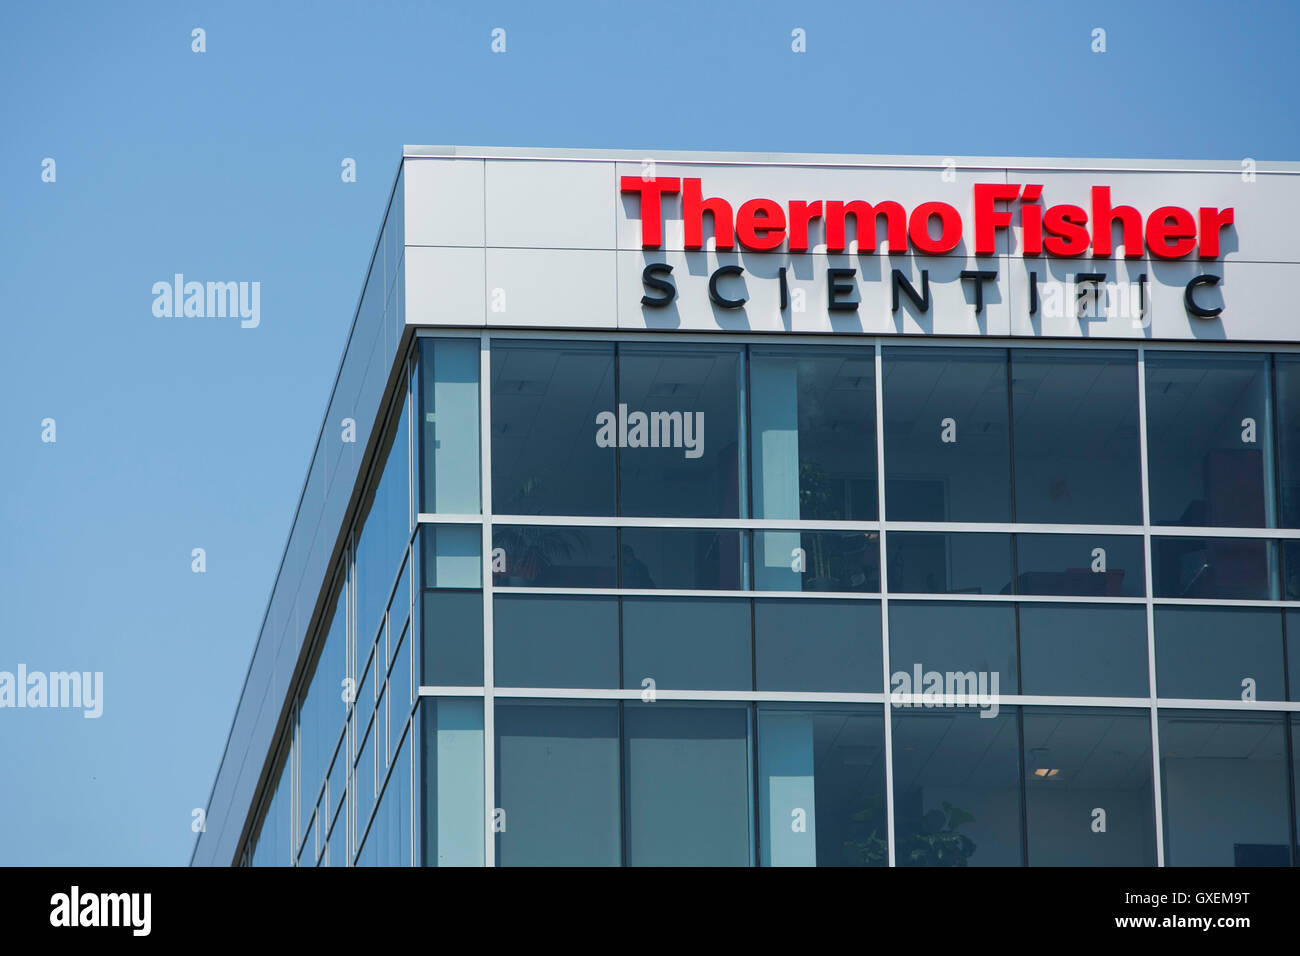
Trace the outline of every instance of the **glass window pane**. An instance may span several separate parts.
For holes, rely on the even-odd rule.
[[[1287,652],[1289,700],[1300,701],[1300,609],[1288,609],[1285,613],[1285,627]]]
[[[1282,617],[1280,611],[1260,608],[1170,607],[1155,608],[1157,687],[1160,698],[1259,700],[1285,700],[1283,656]]]
[[[1145,605],[1021,603],[1019,613],[1022,693],[1031,695],[1145,697],[1149,695],[1149,676]]]
[[[624,345],[619,350],[619,409],[610,408],[596,440],[619,445],[621,514],[640,516],[741,517],[740,465],[741,350],[729,347],[653,346]]]
[[[954,601],[932,602],[895,601],[889,604],[889,622],[891,693],[921,694],[936,674],[945,685],[970,683],[984,695],[1016,692],[1017,666],[1015,607],[1007,603]]]
[[[597,442],[598,415],[615,410],[613,343],[537,343],[493,341],[492,350],[492,505],[496,514],[614,515],[616,448]]]
[[[498,700],[496,707],[496,806],[505,813],[505,827],[496,834],[498,866],[618,866],[621,861],[619,718],[617,702],[531,702]]]
[[[485,832],[483,708],[482,698],[424,698],[421,703],[423,759],[422,806],[423,866],[483,866]]]
[[[874,351],[866,348],[776,350],[756,347],[751,350],[750,368],[754,514],[756,518],[785,518],[811,520],[876,520],[878,513],[875,420]]]
[[[640,688],[648,677],[659,688],[686,689],[744,690],[752,689],[750,600],[746,599],[628,597],[623,599],[623,687]]]
[[[423,524],[420,530],[423,551],[422,562],[425,588],[478,588],[481,583],[481,547],[482,531],[479,525],[453,525]]]
[[[1281,526],[1287,528],[1300,528],[1300,356],[1293,354],[1277,354],[1275,358],[1277,427],[1281,482],[1280,488]]]
[[[1139,409],[1136,351],[1013,349],[1011,380],[1016,520],[1020,522],[1075,524],[1142,524],[1138,416]]]
[[[879,602],[858,600],[842,601],[797,598],[785,599],[756,599],[754,609],[757,690],[799,692],[880,692],[882,684],[881,611]]]
[[[1012,570],[1012,535],[989,533],[904,532],[890,531],[887,537],[888,585],[892,593],[949,593],[1006,594],[1011,592]]]
[[[422,597],[423,633],[421,683],[428,686],[481,686],[483,682],[483,597],[480,591],[424,591]]]
[[[1151,521],[1155,525],[1259,527],[1273,522],[1272,489],[1271,420],[1269,416],[1269,356],[1240,353],[1214,355],[1158,351],[1145,353]]]
[[[621,534],[621,560],[622,588],[648,588],[730,590],[744,589],[744,552],[747,546],[744,532],[665,528],[623,528]]]
[[[645,866],[747,866],[752,864],[752,770],[750,762],[749,711],[748,705],[693,705],[661,702],[651,703],[629,702],[624,705],[628,865]]]
[[[619,616],[618,599],[614,597],[572,597],[556,595],[497,594],[494,598],[494,638],[495,684],[504,687],[558,688],[562,687],[619,688]]]
[[[1169,710],[1160,710],[1159,729],[1166,866],[1285,866],[1291,863],[1290,813],[1283,715]]]
[[[480,342],[477,338],[421,338],[419,363],[421,397],[419,443],[421,466],[420,511],[426,513],[475,514],[480,512],[479,382]]]
[[[1224,599],[1277,599],[1278,586],[1277,550],[1275,541],[1260,539],[1225,538],[1152,537],[1153,583],[1156,597]]]
[[[617,584],[616,550],[617,532],[616,528],[565,527],[550,525],[494,525],[492,529],[493,541],[493,585],[500,587],[615,588]]]
[[[887,517],[892,521],[1009,521],[1011,483],[1007,380],[1007,354],[1003,349],[887,348],[883,351],[883,391]]]
[[[1143,557],[1143,539],[1139,536],[1054,534],[1022,534],[1015,535],[1018,593],[1033,595],[1124,596],[1145,596],[1145,565]]]
[[[804,706],[760,705],[758,717],[760,843],[763,866],[887,866],[887,825],[885,805],[884,720],[880,705],[852,707],[824,705]]]
[[[910,709],[895,706],[892,716],[895,835],[895,857],[897,866],[1016,866],[1021,864],[1021,831],[1018,728],[1014,707],[996,712],[972,708]]]
[[[1283,600],[1300,600],[1300,541],[1294,540],[1282,541],[1284,578],[1283,585]]]
[[[1089,710],[1023,707],[1024,767],[1028,861],[1030,866],[1154,866],[1156,862],[1154,795],[1152,784],[1151,723],[1149,711],[1107,708]]]
[[[356,550],[356,626],[363,639],[372,639],[380,624],[404,557],[409,534],[409,491],[406,429],[402,424],[379,455],[384,467],[367,492],[368,499],[362,510],[366,517],[359,527]],[[405,422],[404,413],[399,420]]]
[[[876,531],[830,532],[759,531],[755,533],[756,590],[865,592],[878,593],[880,588],[879,561],[879,537]]]

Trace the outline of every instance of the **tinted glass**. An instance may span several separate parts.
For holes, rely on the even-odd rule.
[[[1030,866],[1154,866],[1156,862],[1154,795],[1152,784],[1151,723],[1149,712],[1114,708],[1088,710],[1028,707],[1023,709],[1024,767],[1028,861]]]
[[[421,683],[430,686],[480,686],[483,682],[483,596],[479,591],[425,591],[422,596],[423,633]]]
[[[744,589],[743,559],[746,542],[744,532],[665,528],[624,528],[621,533],[621,562],[622,588],[651,588],[729,590]]]
[[[895,707],[892,716],[896,865],[901,866],[1013,866],[1021,864],[1021,829],[1018,728],[1014,708],[1004,708],[995,716],[986,717],[976,708],[939,708],[931,710],[914,710]]]
[[[479,377],[480,343],[476,338],[420,338],[420,421],[418,433],[421,490],[419,511],[427,513],[475,514],[480,511]]]
[[[986,533],[901,532],[890,531],[887,537],[889,591],[896,593],[962,593],[989,594],[1010,593],[1012,576],[1011,535]]]
[[[1146,610],[1144,605],[1021,603],[1019,615],[1022,692],[1030,695],[1146,697],[1149,693],[1149,679]]]
[[[749,599],[669,598],[629,597],[623,599],[623,679],[625,688],[641,688],[645,679],[651,679],[658,688],[735,690],[752,689],[750,603]]]
[[[1224,538],[1155,537],[1151,539],[1155,597],[1219,599],[1274,599],[1279,596],[1276,542],[1260,539]]]
[[[1290,808],[1283,715],[1161,710],[1159,728],[1166,866],[1283,866],[1291,864]]]
[[[819,705],[794,707],[760,705],[758,717],[758,781],[762,866],[794,866],[887,865],[887,827],[885,805],[884,722],[880,706],[862,707]]]
[[[619,351],[619,409],[610,405],[597,441],[619,445],[621,513],[635,516],[740,517],[741,513],[740,455],[741,351],[735,348],[681,346],[674,348],[626,345]],[[565,461],[565,474],[571,474],[572,462]]]
[[[363,639],[373,637],[379,626],[403,559],[409,534],[409,504],[408,441],[403,414],[395,437],[389,437],[390,444],[380,457],[385,464],[376,484],[367,492],[370,498],[365,511],[366,516],[357,539],[356,554],[356,626]]]
[[[761,599],[754,602],[754,639],[758,690],[822,692],[880,692],[882,676],[880,604],[876,601],[841,601],[793,598],[789,599]]]
[[[883,352],[883,398],[887,517],[891,520],[940,521],[1010,521],[1010,456],[1006,351],[994,349],[924,349],[886,348]]]
[[[750,365],[754,516],[760,518],[790,518],[810,520],[875,520],[878,514],[875,420],[874,353],[871,349],[840,347],[833,350],[805,349],[790,351],[753,348]]]
[[[1016,693],[1017,665],[1015,607],[1005,603],[948,601],[930,603],[899,601],[889,604],[891,692],[920,695],[924,688],[916,686],[919,676],[923,685],[933,673],[945,679],[948,674],[973,674],[989,694]]]
[[[1279,497],[1281,512],[1281,527],[1300,528],[1300,356],[1280,354],[1275,356],[1277,431],[1281,481]]]
[[[421,700],[422,781],[416,792],[423,794],[421,831],[423,843],[422,860],[424,866],[482,866],[484,862],[484,729],[483,700],[479,698],[429,698]]]
[[[1166,607],[1155,608],[1157,684],[1160,697],[1250,700],[1285,700],[1282,623],[1281,611],[1258,608]]]
[[[1156,525],[1259,527],[1273,521],[1271,433],[1269,410],[1269,356],[1248,354],[1216,355],[1158,351],[1145,353],[1151,520]]]
[[[761,590],[875,592],[880,590],[878,531],[834,532],[755,531],[755,588]]]
[[[752,787],[748,707],[718,705],[696,706],[662,702],[650,703],[630,702],[625,705],[626,824],[628,863],[632,865],[667,866],[746,866],[751,864],[752,815],[750,810]]]
[[[1284,576],[1283,583],[1283,600],[1300,600],[1300,541],[1289,540],[1280,542],[1282,548]]]
[[[1145,596],[1145,568],[1142,537],[1136,536],[1095,535],[1016,534],[1018,593],[1034,595]]]
[[[551,343],[493,342],[492,349],[492,503],[496,514],[539,514],[614,515],[616,449],[597,442],[597,415],[614,409],[614,346],[606,343]]]
[[[1136,353],[1129,351],[1015,349],[1011,354],[1011,381],[1016,521],[1034,523],[1142,524],[1138,417],[1139,409]]]
[[[453,525],[423,524],[420,529],[422,550],[423,584],[427,588],[479,587],[481,582],[481,528],[477,525]]]
[[[568,687],[617,688],[619,684],[619,616],[618,599],[614,597],[571,597],[555,595],[502,595],[494,597],[494,671],[496,685],[506,687]]]
[[[497,835],[497,864],[507,866],[617,866],[621,861],[619,718],[617,702],[531,702],[500,700],[496,706],[496,807],[504,812],[505,826]]]
[[[617,528],[567,527],[548,525],[497,525],[493,524],[493,584],[498,587],[611,588],[617,587]]]
[[[1289,700],[1296,701],[1300,700],[1300,609],[1288,609],[1285,613],[1284,621],[1286,634],[1287,651]]]

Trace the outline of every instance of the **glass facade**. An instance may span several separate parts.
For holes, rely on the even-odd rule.
[[[249,863],[294,865],[656,865],[1013,866],[1294,865],[1300,636],[1300,364],[1294,353],[1208,349],[900,344],[890,340],[776,345],[753,337],[711,342],[680,335],[573,338],[480,333],[416,336],[349,536],[247,849]]]

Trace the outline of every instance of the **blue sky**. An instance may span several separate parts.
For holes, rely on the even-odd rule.
[[[1298,8],[1290,3],[769,3],[383,3],[126,3],[5,4],[0,13],[0,450],[0,671],[103,671],[103,716],[92,721],[74,710],[0,710],[0,864],[185,864],[192,849],[191,814],[209,795],[403,143],[884,153],[1300,160]],[[154,318],[151,286],[174,275],[261,282],[261,326]],[[191,549],[206,549],[207,573],[191,573]],[[357,183],[340,181],[342,158],[357,160]],[[490,52],[494,27],[506,29],[507,53]],[[806,30],[807,53],[790,52],[792,29]],[[1106,53],[1091,53],[1091,31],[1106,29]],[[192,28],[206,30],[206,53],[191,52]],[[41,442],[44,418],[56,420],[56,442]],[[44,158],[55,159],[55,182],[41,181]]]

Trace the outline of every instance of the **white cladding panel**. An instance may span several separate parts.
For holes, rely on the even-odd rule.
[[[870,159],[870,165],[751,161],[738,157],[642,162],[611,154],[511,157],[494,151],[482,159],[462,155],[406,158],[407,323],[418,325],[564,329],[856,334],[1300,342],[1300,320],[1293,292],[1300,284],[1300,174],[1260,170],[1251,179],[1232,163],[1163,170],[1159,162],[1136,161],[1128,168],[1093,169],[1086,159],[1049,167],[1032,160],[943,161]],[[787,208],[791,200],[894,200],[910,212],[923,202],[946,201],[963,215],[963,242],[947,256],[868,254],[826,254],[822,223],[811,225],[811,252],[684,251],[680,196],[665,197],[663,248],[642,250],[639,197],[620,194],[620,179],[648,175],[701,179],[703,196],[725,198],[735,212],[745,200],[767,197]],[[1041,184],[1043,207],[1070,202],[1091,212],[1091,186],[1111,186],[1111,205],[1134,206],[1145,219],[1159,206],[1234,208],[1234,226],[1223,234],[1223,254],[1217,259],[1157,259],[1022,257],[1019,225],[997,232],[997,255],[974,259],[973,186],[978,183]],[[677,299],[666,309],[643,306],[642,272],[649,263],[670,263]],[[922,268],[928,272],[932,305],[924,314],[903,294],[897,312],[891,309],[893,269],[899,269],[919,291]],[[828,268],[854,269],[849,298],[860,302],[857,312],[828,311]],[[1212,320],[1191,316],[1183,303],[1187,282],[1202,273],[1221,277],[1221,285],[1197,289],[1196,302],[1224,310]],[[742,309],[723,309],[709,300],[709,278],[722,265],[739,265],[744,275],[719,279],[721,294],[748,299]],[[961,270],[996,270],[997,280],[983,284],[983,309],[976,314],[974,281],[960,279]],[[1073,281],[1079,273],[1103,273],[1109,286],[1098,298]],[[1038,311],[1029,312],[1030,274],[1038,276]],[[785,268],[789,304],[781,310],[780,269]]]

